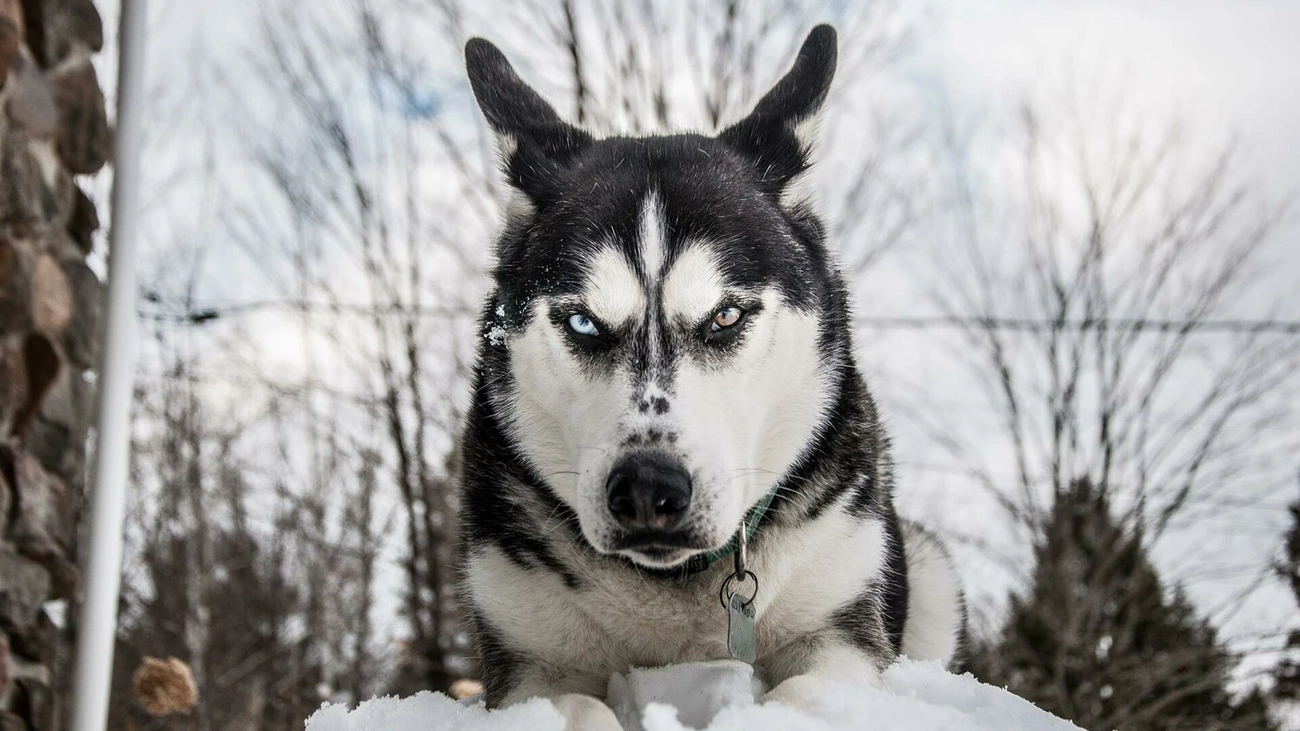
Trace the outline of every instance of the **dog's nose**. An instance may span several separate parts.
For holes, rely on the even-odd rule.
[[[665,456],[653,453],[637,453],[621,458],[611,471],[607,480],[607,503],[609,509],[621,526],[628,530],[665,532],[674,529],[689,507],[692,491],[690,475],[681,464]]]

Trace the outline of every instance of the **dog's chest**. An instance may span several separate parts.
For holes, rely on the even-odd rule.
[[[710,576],[699,576],[686,585],[652,580],[598,580],[588,589],[574,596],[592,622],[596,624],[621,657],[620,664],[630,660],[632,665],[652,666],[687,661],[726,658],[727,616],[717,598],[717,586],[711,586]]]
[[[510,646],[555,667],[569,667],[604,676],[636,666],[649,667],[698,660],[727,658],[727,616],[718,599],[718,589],[709,572],[684,583],[652,579],[625,570],[596,570],[585,574],[579,588],[569,588],[553,573],[524,570],[493,549],[472,557],[468,580],[476,607]]]
[[[727,658],[728,613],[719,600],[719,591],[730,567],[730,560],[683,582],[652,579],[617,565],[603,568],[586,564],[579,587],[568,588],[556,573],[522,568],[491,547],[470,557],[469,582],[475,605],[509,647],[521,651],[550,667],[600,678],[635,667],[650,667],[685,662]],[[751,566],[761,579],[757,599],[757,639],[760,658],[768,657],[801,636],[824,629],[830,615],[861,592],[879,573],[882,537],[879,523],[853,521],[838,515],[818,525],[816,530],[785,536],[771,548],[751,553]],[[578,566],[576,554],[568,557]]]

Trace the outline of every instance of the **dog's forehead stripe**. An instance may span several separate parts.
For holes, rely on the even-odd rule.
[[[589,264],[587,271],[587,280],[583,294],[585,304],[597,319],[612,324],[623,324],[645,312],[647,302],[641,282],[631,264],[617,247],[607,246],[598,251]]]
[[[651,191],[644,200],[640,214],[639,229],[639,249],[643,272],[647,282],[653,283],[657,281],[663,265],[665,246],[665,231],[664,210],[657,194]]]
[[[669,320],[688,319],[698,319],[707,315],[709,311],[718,304],[724,293],[723,278],[714,255],[708,247],[700,243],[694,243],[687,246],[673,262],[663,282],[663,310]]]

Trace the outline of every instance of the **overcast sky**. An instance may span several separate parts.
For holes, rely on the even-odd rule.
[[[1225,139],[1234,134],[1255,171],[1277,199],[1300,190],[1300,42],[1300,2],[1284,0],[918,0],[916,6],[929,6],[932,22],[926,22],[914,50],[897,69],[900,80],[915,90],[921,103],[946,104],[960,117],[980,118],[1006,108],[1007,98],[1072,77],[1122,85],[1136,102],[1155,117],[1192,119],[1195,132],[1207,138]],[[183,64],[157,62],[199,47],[217,56],[251,40],[250,2],[196,3],[189,0],[150,3],[160,37],[153,40],[152,77],[189,72]],[[1285,251],[1289,270],[1300,280],[1300,245],[1293,236]],[[106,17],[114,12],[116,0],[99,0]],[[101,68],[111,74],[113,65],[101,57]],[[1300,317],[1299,300],[1293,311]]]
[[[957,118],[999,123],[1010,98],[1069,77],[1122,83],[1132,101],[1155,118],[1183,117],[1192,121],[1199,138],[1215,141],[1237,136],[1252,172],[1276,199],[1300,189],[1300,42],[1300,2],[1286,0],[932,0],[932,22],[926,22],[914,50],[893,73],[890,83],[906,91],[898,96],[907,103],[946,108]],[[150,76],[155,80],[192,72],[181,62],[189,48],[203,48],[217,59],[251,41],[250,2],[197,3],[191,0],[152,3],[156,29],[163,29],[151,45]],[[1267,286],[1290,293],[1300,281],[1300,245],[1293,220],[1268,254],[1276,264]],[[1294,611],[1276,593],[1265,595],[1243,616],[1234,618],[1233,630],[1288,622]],[[1245,550],[1262,560],[1279,537],[1285,516],[1279,511],[1260,520],[1257,530],[1235,532],[1232,541],[1255,541]],[[911,350],[906,359],[929,361],[930,368],[943,369],[917,342],[898,341],[900,350]],[[915,439],[904,433],[896,442],[903,457],[922,462]],[[904,299],[889,302],[893,314],[909,314],[925,304]],[[1300,318],[1300,296],[1287,303],[1287,316]],[[1211,552],[1225,549],[1211,536],[1200,547]],[[100,59],[101,71],[112,73],[112,60]],[[117,2],[100,2],[107,17]]]
[[[1300,190],[1300,42],[1300,2],[1281,0],[937,0],[934,23],[900,71],[930,103],[948,105],[957,117],[989,118],[1008,108],[1008,99],[1070,76],[1123,86],[1132,100],[1153,118],[1190,119],[1197,137],[1213,144],[1236,137],[1249,169],[1276,200]],[[1233,516],[1233,534],[1226,536],[1209,530],[1180,542],[1179,550],[1208,561],[1226,554],[1267,556],[1285,519],[1281,511]],[[1300,241],[1294,215],[1266,256],[1276,265],[1266,285],[1275,293],[1293,292],[1300,283]],[[1283,592],[1266,592],[1230,622],[1229,633],[1245,633],[1261,626],[1294,624],[1294,610]],[[1283,298],[1286,316],[1300,319],[1300,297]],[[1199,587],[1203,607],[1208,596],[1228,590],[1212,584]],[[1293,491],[1277,500],[1276,506],[1294,497]]]
[[[1185,114],[1216,133],[1238,132],[1268,181],[1282,189],[1295,189],[1300,183],[1300,145],[1295,144],[1300,122],[1300,51],[1295,38],[1300,26],[1300,3],[1283,0],[937,0],[937,29],[925,38],[913,63],[917,80],[942,82],[959,106],[975,110],[997,97],[1012,94],[1072,68],[1082,75],[1121,79],[1151,110]]]

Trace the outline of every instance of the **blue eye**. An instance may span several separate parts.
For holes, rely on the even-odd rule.
[[[599,330],[596,326],[587,316],[580,313],[575,313],[568,318],[567,323],[570,330],[576,334],[586,336],[594,336],[599,335]]]

